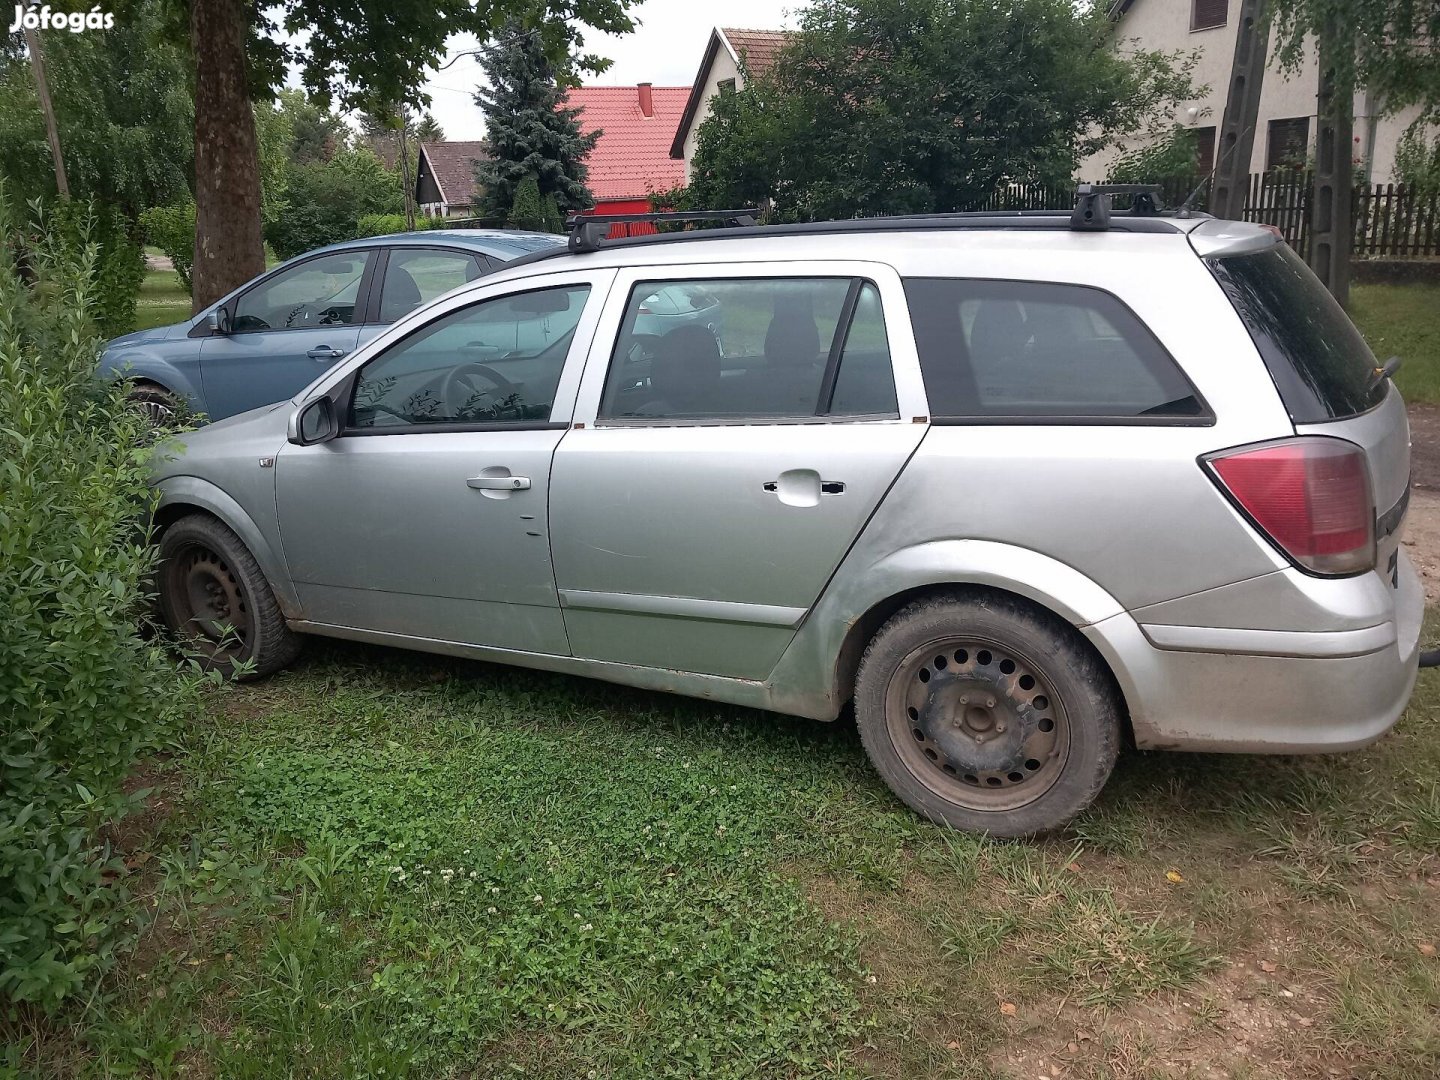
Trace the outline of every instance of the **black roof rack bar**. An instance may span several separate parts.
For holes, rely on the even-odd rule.
[[[660,233],[612,239],[585,250],[597,250],[653,244],[688,243],[748,238],[777,238],[789,235],[818,235],[856,233],[992,230],[1041,231],[1068,231],[1073,229],[1073,212],[1061,210],[990,211],[831,220],[801,223],[728,227],[714,229]],[[1116,232],[1172,235],[1184,229],[1169,213],[1152,216],[1118,211],[1107,227]],[[522,256],[504,264],[509,268],[571,254],[569,246],[557,246]],[[627,215],[648,220],[654,215]]]
[[[1160,185],[1132,184],[1085,184],[1077,185],[1075,206],[1070,216],[1070,228],[1080,231],[1103,231],[1111,228],[1111,195],[1128,193],[1132,198],[1130,213],[1135,216],[1156,216],[1163,210]]]
[[[594,251],[613,225],[618,223],[715,222],[741,227],[756,226],[760,212],[756,207],[730,210],[694,211],[591,215],[578,213],[571,216],[567,223],[572,229],[569,245],[570,252]]]

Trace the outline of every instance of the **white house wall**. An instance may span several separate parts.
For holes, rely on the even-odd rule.
[[[1174,114],[1174,121],[1187,127],[1221,126],[1238,25],[1239,0],[1230,0],[1226,25],[1191,32],[1191,0],[1135,0],[1116,27],[1118,50],[1141,49],[1201,54],[1192,77],[1195,85],[1208,87],[1207,94],[1181,104]],[[1291,76],[1280,72],[1271,41],[1249,171],[1265,171],[1270,120],[1309,117],[1310,153],[1314,150],[1318,72],[1317,58],[1312,47],[1302,68]],[[1368,162],[1372,182],[1392,182],[1396,143],[1418,112],[1414,109],[1380,119],[1372,130],[1370,97],[1361,91],[1355,98],[1355,158]],[[1112,148],[1084,160],[1079,171],[1082,179],[1102,180],[1123,151]]]
[[[683,149],[687,184],[690,178],[698,131],[701,125],[711,114],[711,102],[719,90],[719,84],[729,79],[735,79],[736,90],[744,90],[744,78],[734,58],[723,45],[717,49],[709,70],[706,74],[706,96],[697,110],[683,144]]]

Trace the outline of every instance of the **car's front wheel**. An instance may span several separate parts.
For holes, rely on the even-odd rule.
[[[301,650],[302,638],[289,630],[260,567],[238,536],[224,524],[205,514],[192,514],[177,521],[164,532],[160,540],[159,601],[164,620],[182,648],[206,667],[251,678],[269,675],[292,662]]]
[[[879,774],[904,802],[930,820],[960,829],[1002,837],[1028,836],[1061,827],[1094,800],[1111,772],[1118,749],[1121,728],[1119,696],[1107,669],[1072,629],[1048,613],[1009,597],[978,591],[935,596],[908,605],[889,619],[869,644],[856,678],[855,709],[862,741]]]

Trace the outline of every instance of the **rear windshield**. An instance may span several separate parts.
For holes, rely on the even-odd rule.
[[[1372,408],[1384,399],[1389,381],[1376,376],[1376,359],[1347,315],[1290,246],[1282,243],[1264,252],[1205,259],[1247,327],[1295,424],[1319,423],[1353,416]]]

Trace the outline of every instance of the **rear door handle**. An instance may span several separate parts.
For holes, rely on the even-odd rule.
[[[468,487],[479,490],[503,490],[507,491],[528,490],[532,487],[529,477],[519,476],[482,476],[468,478],[466,482]]]
[[[307,351],[307,357],[317,360],[335,360],[343,357],[347,354],[346,350],[336,349],[327,345],[321,345]]]

